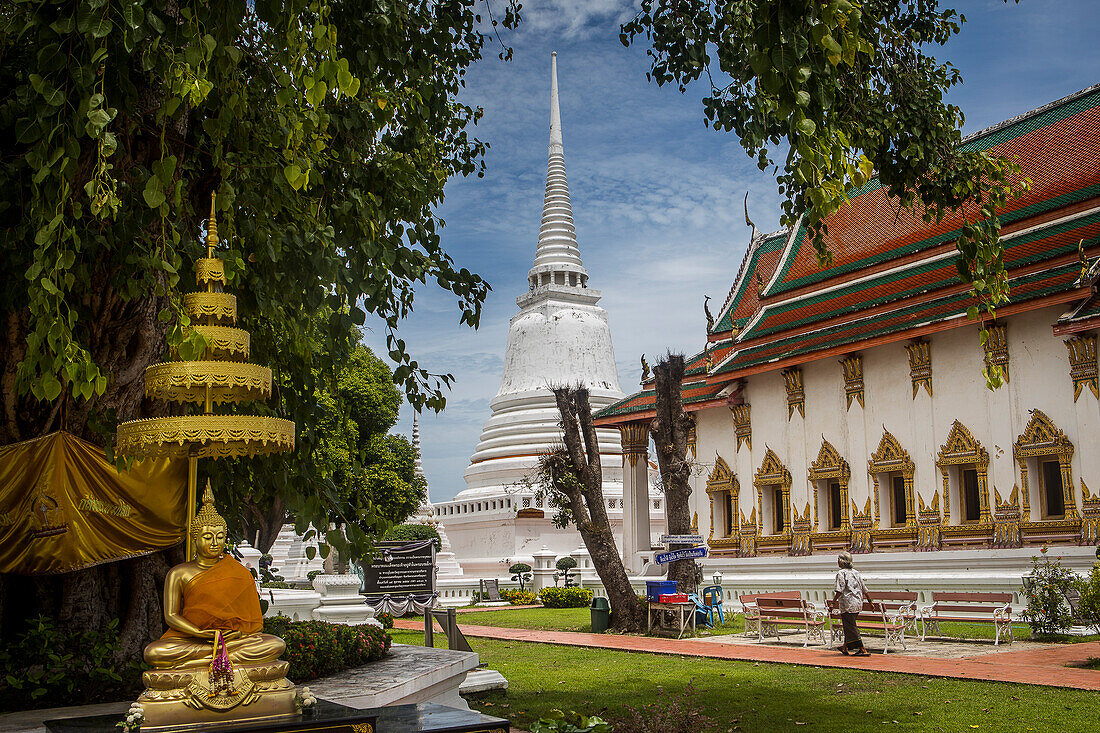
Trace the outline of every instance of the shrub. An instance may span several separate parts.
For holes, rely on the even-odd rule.
[[[81,633],[70,631],[63,625],[57,627],[49,617],[42,616],[28,620],[25,630],[0,643],[0,710],[9,711],[55,706],[64,699],[66,706],[135,698],[142,691],[141,666],[135,662],[121,664],[117,661],[120,649],[119,622],[113,619],[101,630]]]
[[[435,528],[428,525],[412,524],[401,524],[393,527],[385,533],[383,539],[387,541],[404,542],[410,542],[428,539],[433,539],[437,550],[441,549],[441,539],[439,533]]]
[[[538,598],[542,605],[549,608],[576,608],[589,606],[594,593],[590,590],[575,587],[567,588],[548,587],[540,590],[538,594]]]
[[[566,556],[557,560],[556,567],[560,572],[558,574],[563,580],[564,587],[568,588],[577,586],[575,575],[571,575],[570,570],[577,568],[577,561],[571,557]]]
[[[715,729],[717,723],[705,715],[697,701],[693,685],[689,682],[680,694],[664,694],[639,709],[629,706],[624,706],[624,712],[614,718],[612,722],[616,733],[694,733]]]
[[[295,587],[291,584],[282,580],[265,581],[261,583],[261,588],[276,589],[291,589]]]
[[[1060,558],[1052,559],[1046,556],[1047,548],[1041,548],[1042,557],[1032,557],[1033,567],[1029,581],[1025,583],[1024,594],[1027,600],[1027,606],[1022,614],[1031,628],[1033,635],[1053,635],[1065,631],[1073,622],[1072,614],[1066,601],[1066,592],[1073,588],[1077,580],[1077,576],[1073,572],[1061,565]]]
[[[518,582],[520,591],[526,590],[526,583],[532,581],[531,566],[525,563],[515,563],[509,567],[509,571],[512,575],[511,580]]]
[[[382,625],[384,629],[389,629],[393,627],[394,623],[394,619],[393,615],[387,612],[382,613],[375,616],[375,617]]]
[[[1080,602],[1080,616],[1091,624],[1096,631],[1100,634],[1100,561],[1092,567],[1089,576],[1078,581],[1078,589],[1081,595]]]
[[[390,649],[393,640],[379,627],[369,624],[353,626],[317,621],[291,621],[282,615],[265,619],[264,632],[284,638],[286,650],[282,658],[291,664],[286,676],[296,682],[302,682],[329,675],[379,659]]]
[[[307,573],[307,578],[311,583],[319,575],[323,574],[325,572],[322,570],[312,570]]]
[[[500,593],[501,598],[507,601],[512,605],[520,606],[533,605],[538,601],[538,596],[532,592],[520,589],[502,589]]]

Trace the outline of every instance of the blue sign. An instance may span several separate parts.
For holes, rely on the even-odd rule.
[[[698,546],[696,547],[682,549],[664,553],[657,553],[654,557],[656,563],[663,564],[680,560],[706,557],[709,549],[705,546]]]

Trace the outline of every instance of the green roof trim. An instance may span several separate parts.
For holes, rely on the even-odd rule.
[[[710,333],[719,333],[732,330],[735,324],[732,319],[732,315],[744,293],[752,275],[756,270],[761,255],[782,250],[789,233],[788,231],[781,231],[769,236],[764,236],[761,241],[752,252],[742,271],[743,276],[737,285],[736,290],[729,300],[726,307]]]
[[[786,292],[836,276],[844,274],[933,247],[956,239],[962,229],[958,229],[903,246],[888,250],[867,258],[817,272],[783,284],[783,279],[794,263],[806,233],[804,227],[800,227],[793,246],[781,268],[782,272],[774,287],[765,294],[771,296]],[[1002,225],[1010,223],[1100,195],[1100,184],[1094,184],[1080,189],[1027,206],[1000,216]]]
[[[901,323],[889,324],[866,330],[860,328],[871,319],[867,318],[834,326],[809,334],[797,334],[777,339],[748,348],[736,354],[730,362],[715,370],[711,374],[726,374],[779,359],[773,355],[765,355],[761,352],[788,347],[781,352],[784,358],[857,342],[906,329],[912,324],[915,317],[935,307],[958,304],[958,308],[947,314],[936,317],[933,322],[965,314],[967,307],[974,302],[968,292],[963,292],[916,305],[905,307],[876,317],[882,320],[904,318]],[[1016,287],[1077,273],[1080,267],[1076,262],[1066,265],[1015,279],[1010,282]],[[1055,283],[1012,302],[1024,302],[1062,290],[1065,286]],[[810,339],[833,335],[835,338],[811,345],[807,343]],[[859,329],[853,334],[843,334],[854,329]]]
[[[988,149],[1068,118],[1100,104],[1100,84],[1090,90],[1054,103],[1047,108],[1014,121],[1010,120],[982,131],[965,139],[959,148],[968,152]],[[794,243],[777,269],[780,273],[773,288],[767,291],[766,296],[778,294],[890,259],[956,239],[960,229],[902,247],[896,248],[872,257],[817,272],[786,283],[785,278],[796,260],[805,236],[805,227],[800,224]],[[1100,186],[1094,185],[1001,215],[1002,225],[1071,203],[1100,195]],[[875,190],[882,185],[874,178],[858,191],[849,196],[853,199]]]
[[[880,275],[862,282],[849,284],[828,293],[817,293],[808,297],[796,299],[782,305],[764,307],[765,315],[752,330],[742,335],[743,340],[760,337],[796,328],[836,315],[868,308],[902,299],[954,284],[960,284],[954,265],[954,258],[944,258],[929,262],[918,262],[905,269]],[[764,326],[770,316],[786,313],[851,294],[877,290],[893,282],[916,275],[932,272],[944,268],[946,276],[936,281],[899,291],[886,291],[880,297],[872,298],[855,306],[840,307],[826,313],[810,315],[772,326]],[[1100,222],[1100,212],[1039,229],[1024,236],[1014,237],[1006,242],[1006,266],[1019,267],[1076,251],[1078,242],[1070,242],[1016,259],[1011,257],[1012,251],[1026,245]],[[1100,241],[1100,237],[1092,237],[1085,242],[1085,246],[1092,246]]]

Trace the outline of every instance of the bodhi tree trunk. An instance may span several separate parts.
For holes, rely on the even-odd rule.
[[[656,416],[651,425],[665,497],[665,515],[668,534],[683,535],[692,533],[689,501],[691,493],[689,480],[691,467],[686,457],[690,432],[693,422],[683,409],[681,389],[685,366],[683,355],[669,354],[654,367]],[[671,562],[667,579],[677,581],[679,592],[688,593],[696,591],[695,561],[688,559]],[[678,545],[671,545],[669,549],[676,549]]]
[[[553,488],[565,496],[574,520],[607,594],[611,609],[610,627],[618,631],[638,631],[642,628],[643,610],[631,585],[617,547],[607,513],[602,488],[602,471],[598,441],[592,418],[588,389],[581,387],[558,387],[553,390],[561,417],[564,446],[544,457],[542,464]]]

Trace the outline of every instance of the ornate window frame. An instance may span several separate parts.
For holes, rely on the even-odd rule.
[[[760,468],[755,474],[753,483],[757,491],[757,517],[762,529],[766,521],[763,505],[763,492],[765,487],[779,487],[782,492],[784,507],[784,531],[775,536],[790,536],[793,520],[791,512],[790,491],[792,483],[791,474],[771,448],[766,446],[766,452]]]
[[[1030,411],[1031,416],[1023,432],[1013,445],[1013,456],[1019,467],[1024,521],[1030,521],[1030,498],[1028,458],[1056,456],[1061,470],[1065,513],[1063,520],[1043,520],[1047,521],[1060,521],[1076,519],[1079,515],[1075,501],[1071,461],[1074,451],[1073,444],[1045,413],[1036,408]]]
[[[710,500],[710,533],[707,544],[713,547],[738,546],[740,529],[739,495],[740,489],[738,478],[731,470],[725,460],[720,456],[716,456],[715,466],[708,477],[706,484],[706,491]],[[729,535],[722,534],[715,539],[716,502],[724,502],[727,494],[730,498],[728,505],[731,514],[727,519],[730,529]]]
[[[942,475],[943,495],[947,500],[950,496],[949,467],[957,465],[975,464],[977,476],[979,503],[979,518],[977,522],[965,523],[960,520],[960,526],[988,525],[992,523],[990,512],[988,481],[989,453],[974,437],[969,430],[959,420],[955,420],[945,442],[941,447],[936,464]],[[950,510],[950,501],[944,501],[944,514],[949,524]],[[962,491],[961,480],[958,491]],[[960,515],[962,506],[960,495]]]
[[[917,526],[917,519],[914,492],[914,483],[915,465],[907,452],[901,446],[895,436],[883,427],[883,435],[876,450],[868,461],[868,473],[876,488],[877,498],[877,475],[884,473],[901,473],[903,477],[906,506],[906,527],[912,527]]]
[[[850,521],[848,492],[851,473],[848,462],[844,459],[830,442],[824,438],[816,460],[812,462],[808,470],[808,478],[811,483],[814,509],[813,524],[815,531],[819,531],[819,519],[818,512],[819,500],[817,482],[837,479],[840,485],[841,519],[841,527],[835,530],[831,529],[825,531],[850,531]]]

